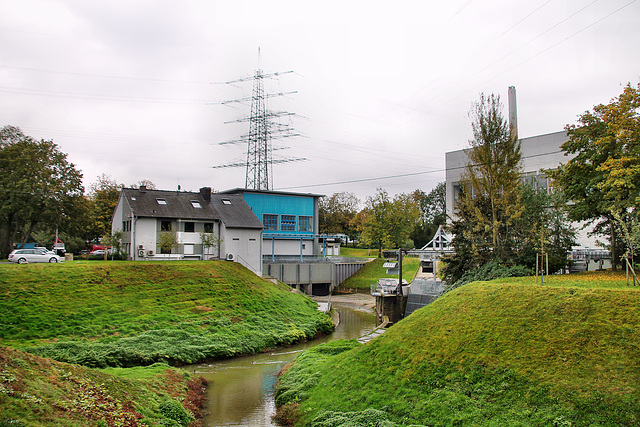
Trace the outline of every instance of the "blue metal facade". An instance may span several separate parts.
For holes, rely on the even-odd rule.
[[[307,235],[311,237],[318,231],[315,228],[315,197],[311,195],[309,196],[301,196],[285,194],[253,193],[248,191],[243,193],[243,196],[248,205],[252,208],[257,217],[262,221],[265,228],[263,232],[264,238],[271,234],[296,236]]]

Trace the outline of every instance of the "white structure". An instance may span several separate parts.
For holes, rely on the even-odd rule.
[[[228,194],[212,194],[210,188],[204,187],[198,193],[190,192],[150,190],[143,186],[138,189],[126,188],[122,189],[112,220],[112,231],[120,230],[124,232],[123,241],[124,247],[131,260],[198,259],[225,259],[239,262],[257,274],[262,276],[262,224],[240,195]],[[176,233],[178,246],[163,252],[158,240],[162,233]],[[209,248],[203,244],[202,233],[213,237],[215,244]]]
[[[545,169],[556,169],[561,163],[565,163],[574,156],[565,156],[560,146],[569,139],[565,131],[520,139],[522,154],[523,179],[536,185],[540,188],[548,189],[550,184],[549,179],[541,170]],[[445,153],[446,181],[446,210],[448,217],[455,218],[455,206],[460,189],[460,180],[466,170],[466,166],[469,161],[468,154],[468,149]],[[578,231],[577,239],[580,246],[593,248],[597,246],[595,238],[587,236],[589,230],[580,230],[583,224],[576,224]]]

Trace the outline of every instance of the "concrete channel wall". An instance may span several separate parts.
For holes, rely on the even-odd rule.
[[[263,273],[269,276],[277,279],[310,295],[327,295],[330,291],[352,275],[365,265],[365,262],[345,262],[341,263],[327,262],[263,262]]]

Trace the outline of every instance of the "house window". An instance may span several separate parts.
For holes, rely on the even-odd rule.
[[[232,204],[230,199],[221,199],[221,202],[225,205],[230,205]]]
[[[191,202],[193,208],[202,208],[202,207],[199,201],[195,200],[191,200],[190,202]]]
[[[263,214],[263,224],[265,228],[265,230],[276,231],[278,230],[278,215],[272,214]]]
[[[214,225],[213,223],[205,223],[204,226],[204,232],[207,233],[213,233],[213,229]]]
[[[312,221],[312,217],[310,216],[299,216],[299,231],[302,232],[312,232],[313,230]]]
[[[171,221],[162,220],[161,223],[160,231],[171,231],[172,229]]]
[[[191,233],[195,232],[195,223],[193,222],[185,222],[184,225],[184,232]]]
[[[284,231],[295,231],[296,229],[296,216],[294,215],[281,215],[281,230]]]
[[[156,198],[156,201],[158,205],[167,205],[167,203],[166,199],[162,198]]]

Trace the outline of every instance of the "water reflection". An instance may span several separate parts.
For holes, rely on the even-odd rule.
[[[226,426],[251,427],[276,426],[270,419],[275,413],[274,395],[278,372],[300,352],[307,348],[332,340],[356,338],[369,333],[375,328],[375,318],[374,313],[357,309],[345,304],[334,303],[333,307],[339,313],[340,323],[332,335],[274,352],[232,359],[209,364],[194,365],[186,368],[200,374],[209,381],[207,410],[208,414],[204,421],[204,425],[210,427]]]

